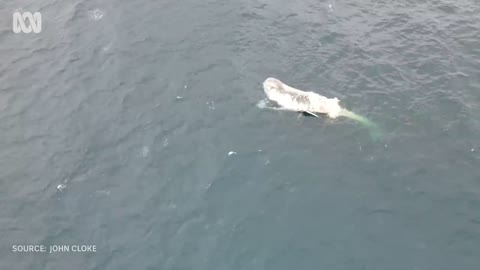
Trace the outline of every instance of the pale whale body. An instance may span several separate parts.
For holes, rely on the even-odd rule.
[[[295,111],[298,112],[304,112],[312,115],[318,117],[317,113],[325,114],[332,118],[336,118],[340,116],[346,117],[358,121],[369,128],[372,139],[376,141],[382,137],[382,133],[375,123],[372,122],[366,118],[340,106],[339,101],[336,97],[332,98],[331,99],[310,91],[309,92],[300,90],[289,86],[274,78],[268,78],[263,83],[264,90],[269,100],[274,102],[280,107],[271,109]]]
[[[305,112],[318,117],[316,113],[326,114],[331,118],[336,118],[341,115],[344,109],[339,105],[339,101],[336,97],[331,99],[310,91],[310,92],[303,91],[289,86],[277,79],[273,78],[267,78],[263,83],[263,87],[268,99],[278,104],[282,109],[300,112]]]

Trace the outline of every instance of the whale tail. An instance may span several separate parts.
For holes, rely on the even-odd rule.
[[[349,118],[358,122],[367,127],[369,131],[371,137],[374,142],[378,141],[382,139],[383,135],[382,136],[382,132],[380,129],[376,124],[365,117],[357,114],[344,108],[343,107],[339,115],[342,116]]]

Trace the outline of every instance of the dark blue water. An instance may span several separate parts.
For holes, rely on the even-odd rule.
[[[165,270],[202,269],[299,269],[480,270],[480,4],[477,0],[399,1],[282,1],[253,0],[237,1],[185,1],[1,0],[0,9],[0,269],[160,269]],[[261,82],[271,75],[294,87],[341,99],[341,105],[376,122],[383,129],[383,141],[373,142],[364,126],[347,119],[300,117],[295,113],[262,110],[254,105],[264,97]],[[17,10],[42,13],[42,32],[37,34],[12,33],[12,14]],[[13,252],[13,245],[96,245],[96,252]]]

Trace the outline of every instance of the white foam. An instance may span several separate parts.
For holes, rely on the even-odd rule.
[[[328,11],[330,12],[334,12],[335,10],[335,1],[332,1],[328,3]]]
[[[206,102],[206,103],[209,107],[209,109],[214,110],[215,108],[215,106],[214,101],[209,101],[211,102]]]
[[[265,100],[260,100],[257,104],[256,106],[261,109],[263,109],[267,108],[267,101]]]
[[[97,21],[102,19],[104,15],[104,12],[98,9],[96,9],[88,11],[88,15],[91,20]]]
[[[143,146],[142,151],[142,155],[143,157],[147,157],[149,155],[149,151],[150,151],[148,147],[147,146]]]

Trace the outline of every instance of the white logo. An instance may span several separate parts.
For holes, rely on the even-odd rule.
[[[33,29],[34,34],[35,33],[40,33],[42,29],[41,14],[40,12],[36,12],[33,14],[30,12],[24,12],[23,14],[19,12],[15,12],[14,14],[13,12],[13,32],[16,33],[21,33],[19,32],[27,33],[31,33]],[[28,26],[26,25],[26,21],[28,21]]]

